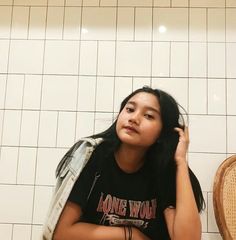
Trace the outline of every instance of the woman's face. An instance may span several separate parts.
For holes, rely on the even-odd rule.
[[[160,107],[159,102],[156,96],[150,93],[140,92],[130,98],[120,113],[117,120],[116,129],[117,134],[121,142],[129,145],[142,147],[146,148],[152,145],[160,135],[162,128],[162,123],[161,118]]]

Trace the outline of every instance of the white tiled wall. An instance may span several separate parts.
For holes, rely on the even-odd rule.
[[[0,239],[9,240],[38,240],[55,181],[54,170],[60,159],[69,147],[79,138],[102,130],[109,126],[116,115],[121,100],[134,89],[147,84],[168,91],[188,110],[190,117],[191,144],[189,151],[189,163],[201,182],[207,206],[206,210],[202,215],[203,233],[202,240],[221,240],[215,221],[212,203],[212,188],[214,175],[219,164],[227,157],[236,153],[236,9],[236,0],[57,0],[0,0],[0,191]]]

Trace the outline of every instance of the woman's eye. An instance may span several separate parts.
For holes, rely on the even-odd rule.
[[[126,107],[126,111],[129,112],[133,112],[133,108],[129,107]]]
[[[154,116],[149,114],[145,114],[146,118],[149,119],[154,119]]]

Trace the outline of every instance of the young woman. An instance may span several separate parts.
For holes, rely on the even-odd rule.
[[[43,239],[64,240],[166,240],[201,240],[201,225],[199,213],[204,208],[204,202],[199,182],[188,166],[187,159],[187,151],[189,142],[188,127],[181,123],[181,115],[176,101],[166,92],[148,87],[144,87],[135,91],[123,100],[117,119],[106,131],[82,140],[75,144],[64,157],[58,167],[59,181],[49,215],[49,219],[45,226],[46,232]]]

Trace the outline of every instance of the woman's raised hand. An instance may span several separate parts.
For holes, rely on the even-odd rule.
[[[176,149],[175,156],[175,160],[177,165],[178,165],[182,163],[186,163],[187,161],[187,154],[189,143],[189,133],[188,128],[189,127],[185,126],[184,130],[181,128],[179,128],[177,127],[173,129],[177,132],[178,132],[179,136],[179,141]]]

